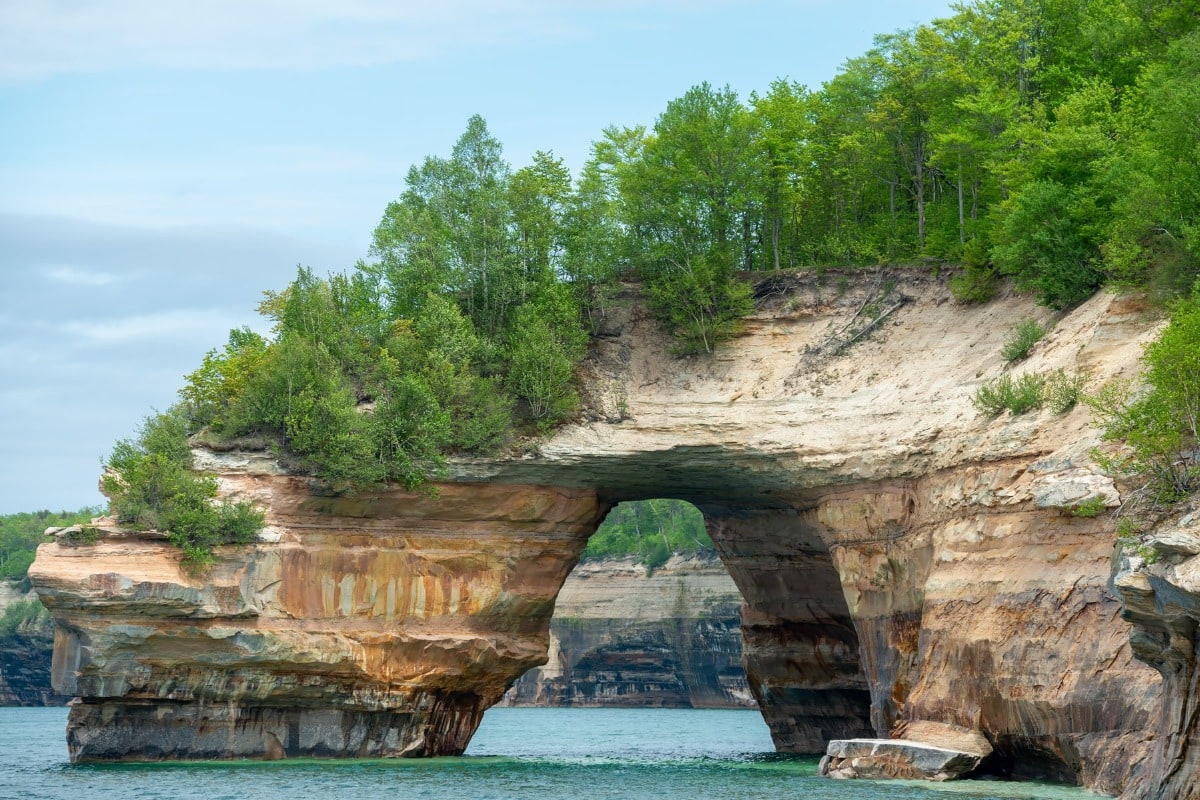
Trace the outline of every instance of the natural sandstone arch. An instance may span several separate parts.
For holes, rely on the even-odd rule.
[[[1071,516],[1073,502],[1115,489],[1091,468],[1086,452],[1098,440],[1085,411],[983,420],[969,406],[974,387],[1005,368],[998,354],[1011,322],[1035,312],[1026,300],[1010,297],[983,307],[956,307],[938,279],[900,275],[908,301],[876,336],[822,360],[810,354],[865,303],[870,281],[837,296],[813,284],[762,306],[739,341],[710,359],[672,361],[652,322],[632,303],[601,332],[586,377],[596,396],[590,417],[507,459],[456,462],[438,497],[390,490],[350,497],[326,497],[306,478],[285,474],[267,454],[199,453],[201,466],[219,472],[225,492],[259,499],[268,511],[268,542],[222,551],[213,572],[201,580],[179,572],[177,552],[161,542],[112,535],[91,549],[45,544],[30,574],[59,626],[54,675],[59,690],[79,696],[67,733],[75,760],[312,755],[428,755],[462,752],[482,713],[520,673],[544,659],[553,598],[609,504],[626,499],[677,497],[698,505],[747,604],[748,662],[778,746],[811,753],[833,735],[900,735],[927,722],[978,731],[1015,765],[1032,754],[1093,789],[1137,793],[1156,780],[1145,765],[1162,703],[1160,677],[1133,658],[1120,604],[1108,587],[1113,537],[1103,520]],[[1061,320],[1023,369],[1086,369],[1100,378],[1130,373],[1153,329],[1133,304],[1102,294]]]

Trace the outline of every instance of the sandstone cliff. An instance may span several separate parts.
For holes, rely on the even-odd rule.
[[[1162,710],[1147,772],[1155,777],[1147,795],[1157,800],[1200,799],[1200,509],[1200,503],[1194,502],[1190,511],[1178,512],[1157,527],[1140,543],[1127,545],[1118,558],[1113,585],[1126,604],[1125,617],[1133,624],[1132,645],[1138,658],[1156,668],[1163,677]]]
[[[524,674],[505,696],[504,704],[521,705],[730,708],[755,706],[741,665],[740,594],[722,564],[714,558],[673,556],[666,565],[648,574],[646,568],[632,559],[610,559],[580,563],[559,592],[550,629],[549,662]]]
[[[828,739],[899,735],[923,722],[976,730],[991,744],[990,770],[1054,776],[1102,791],[1148,797],[1167,777],[1151,754],[1160,724],[1178,706],[1172,681],[1136,658],[1109,579],[1114,539],[1111,520],[1072,516],[1072,506],[1097,494],[1116,504],[1116,488],[1092,468],[1086,453],[1097,439],[1084,410],[984,419],[969,404],[974,389],[1006,368],[998,353],[1015,320],[1045,312],[1014,296],[980,307],[956,306],[941,280],[900,274],[896,291],[904,302],[874,333],[843,351],[828,347],[880,283],[860,280],[843,293],[797,278],[766,296],[739,340],[710,359],[672,360],[654,325],[629,298],[599,337],[586,379],[596,389],[589,418],[517,458],[459,463],[437,499],[394,490],[350,499],[319,496],[303,478],[285,475],[263,454],[203,454],[228,493],[257,498],[266,506],[270,530],[259,546],[222,551],[213,573],[201,580],[179,572],[178,555],[161,543],[108,537],[91,549],[44,544],[30,575],[60,627],[55,652],[55,685],[78,697],[67,735],[74,759],[451,753],[461,751],[483,712],[527,669],[545,661],[554,599],[607,506],[625,499],[677,497],[697,504],[744,603],[742,621],[748,682],[781,751],[821,753]],[[1084,370],[1097,381],[1132,372],[1156,325],[1135,302],[1101,294],[1060,320],[1021,370]],[[1178,786],[1196,784],[1194,757],[1173,768]]]

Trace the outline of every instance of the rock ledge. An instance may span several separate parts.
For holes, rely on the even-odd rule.
[[[920,742],[897,739],[851,739],[831,741],[820,763],[819,772],[821,776],[840,779],[919,779],[935,781],[943,781],[961,778],[977,768],[983,757],[980,753],[943,748]]]

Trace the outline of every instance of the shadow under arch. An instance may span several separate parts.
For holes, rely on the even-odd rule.
[[[666,486],[682,477],[681,473],[646,490],[625,489],[602,496],[609,515],[633,502],[664,498],[689,504],[700,514],[716,555],[734,585],[740,610],[740,648],[746,686],[769,728],[777,751],[800,754],[821,754],[829,740],[873,736],[872,696],[862,667],[858,637],[831,553],[818,532],[798,510],[773,501],[740,503],[710,486],[698,491]],[[551,669],[562,670],[548,683],[559,696],[539,699],[566,705],[673,705],[679,707],[717,705],[730,699],[730,680],[722,686],[719,656],[703,668],[683,663],[665,665],[665,671],[677,671],[676,676],[648,675],[645,663],[638,665],[636,648],[616,646],[608,652],[580,654],[586,635],[577,631],[586,624],[576,621],[575,626],[559,623],[560,635],[551,637]],[[694,686],[680,688],[687,696],[654,699],[638,692],[654,680],[685,683],[690,679]],[[700,616],[695,609],[675,609],[672,623],[684,638],[688,627]],[[530,678],[517,691],[527,703],[539,698]],[[688,649],[677,640],[660,644],[677,652]],[[582,689],[570,687],[572,680],[585,682]],[[637,591],[636,582],[627,582],[626,591]],[[580,675],[608,669],[608,675]],[[568,597],[568,603],[579,613],[575,599]]]

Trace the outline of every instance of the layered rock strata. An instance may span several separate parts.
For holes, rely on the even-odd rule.
[[[313,495],[307,480],[284,475],[244,474],[224,477],[225,490],[258,499],[269,511],[268,542],[245,549],[223,548],[212,571],[200,578],[182,571],[178,552],[163,542],[105,536],[94,546],[43,545],[31,575],[58,625],[52,678],[59,690],[80,697],[71,710],[66,736],[73,761],[302,756],[424,756],[462,753],[486,708],[495,703],[516,677],[545,659],[548,621],[560,586],[602,513],[593,492],[508,485],[441,487],[437,498],[397,491],[348,499]]]
[[[780,749],[820,754],[830,739],[902,736],[907,728],[933,722],[978,732],[995,748],[980,769],[1055,777],[1107,792],[1146,796],[1167,777],[1150,756],[1164,711],[1173,707],[1161,674],[1134,657],[1120,603],[1108,586],[1113,540],[1112,521],[1070,513],[1084,499],[1120,502],[1114,487],[1090,465],[1087,452],[1098,440],[1084,410],[982,419],[969,402],[977,386],[1007,370],[999,352],[1015,321],[1039,313],[1027,300],[1009,297],[982,307],[957,307],[940,280],[897,273],[897,291],[907,301],[870,335],[845,351],[825,346],[873,301],[880,279],[851,282],[845,293],[793,278],[776,280],[738,340],[709,359],[674,360],[653,322],[627,297],[596,340],[586,379],[594,394],[588,420],[566,428],[520,457],[457,463],[438,500],[390,491],[357,499],[320,497],[303,479],[284,475],[263,455],[210,457],[227,493],[256,497],[267,507],[273,542],[223,552],[213,575],[201,580],[180,574],[176,554],[163,544],[105,539],[91,551],[44,544],[31,575],[60,626],[55,670],[60,687],[80,696],[68,736],[75,759],[241,754],[432,754],[461,751],[482,710],[525,670],[545,660],[553,599],[606,506],[623,500],[673,496],[697,504],[743,600],[746,676]],[[1097,382],[1133,372],[1156,324],[1136,303],[1101,294],[1058,321],[1020,371],[1079,370]],[[132,719],[171,747],[151,751],[150,735],[121,734]]]
[[[30,706],[63,705],[69,698],[55,693],[50,686],[50,669],[53,639],[53,627],[48,620],[22,626],[0,639],[0,706]],[[0,612],[13,603],[34,599],[37,595],[28,595],[6,582],[0,581]]]
[[[714,557],[672,557],[665,565],[650,572],[633,558],[582,562],[567,579],[558,597],[550,629],[549,662],[524,674],[505,696],[505,704],[524,705],[706,708],[754,707],[742,665],[740,616],[741,596],[722,564]]]
[[[1200,513],[1196,509],[1165,522],[1140,541],[1127,543],[1119,556],[1112,584],[1125,602],[1125,617],[1133,624],[1132,645],[1138,658],[1156,668],[1163,678],[1163,712],[1158,721],[1155,740],[1147,771],[1156,778],[1145,795],[1156,800],[1197,800],[1200,796]]]
[[[943,781],[961,778],[977,769],[984,756],[980,751],[954,749],[902,739],[854,739],[831,741],[819,765],[819,775],[840,779],[897,779]]]

